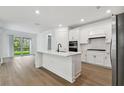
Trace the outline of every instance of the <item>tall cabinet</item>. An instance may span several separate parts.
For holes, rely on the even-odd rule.
[[[80,52],[80,37],[79,33],[80,35],[79,31],[80,33],[80,28],[77,28],[69,30],[69,41],[77,41],[78,43],[78,52]]]
[[[79,30],[81,29],[77,28],[75,29],[69,30],[69,41],[79,41]]]

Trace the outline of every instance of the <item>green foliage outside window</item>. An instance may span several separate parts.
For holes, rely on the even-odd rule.
[[[22,38],[22,39],[19,37],[14,37],[14,55],[21,55],[30,54],[30,39]]]

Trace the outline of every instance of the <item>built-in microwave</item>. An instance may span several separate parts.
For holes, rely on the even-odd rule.
[[[69,51],[76,52],[78,51],[78,41],[69,41]]]

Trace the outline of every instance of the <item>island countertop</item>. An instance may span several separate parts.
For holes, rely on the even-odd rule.
[[[38,53],[42,53],[54,55],[62,56],[66,57],[70,56],[77,55],[81,54],[81,52],[63,52],[51,51],[37,51]]]

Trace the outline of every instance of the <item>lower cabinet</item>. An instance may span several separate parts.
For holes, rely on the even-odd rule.
[[[111,63],[109,59],[110,59],[109,56],[108,57],[105,51],[96,51],[88,50],[87,53],[87,63],[95,64],[98,65],[111,68]]]

